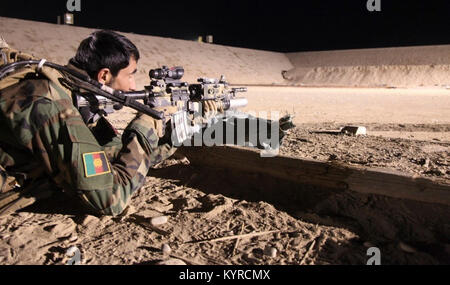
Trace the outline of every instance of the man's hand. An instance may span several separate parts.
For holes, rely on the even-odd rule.
[[[144,114],[140,113],[136,116],[136,118],[139,122],[141,124],[148,128],[154,129],[156,132],[157,136],[161,138],[162,137],[164,136],[164,125],[162,120],[159,120]]]
[[[166,126],[162,120],[158,120],[148,116],[149,118],[145,119],[157,130],[157,133],[160,138],[164,136]],[[157,111],[164,112],[165,119],[166,125],[171,119],[172,115],[178,112],[178,108],[175,106],[163,106],[165,107],[160,107],[152,108]]]

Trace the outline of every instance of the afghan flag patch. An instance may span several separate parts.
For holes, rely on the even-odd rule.
[[[85,173],[87,178],[100,175],[106,174],[111,172],[108,161],[107,162],[106,156],[104,152],[97,152],[93,153],[89,153],[83,154],[83,161],[85,169]]]

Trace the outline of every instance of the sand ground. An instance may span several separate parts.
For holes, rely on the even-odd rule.
[[[367,127],[372,136],[396,137],[417,140],[429,140],[450,141],[449,125],[450,121],[450,90],[427,88],[394,89],[374,88],[312,88],[302,87],[298,88],[288,87],[281,88],[269,87],[256,87],[250,86],[245,96],[249,100],[249,104],[245,111],[262,115],[266,112],[277,111],[281,114],[287,113],[295,114],[294,122],[298,124],[317,123],[335,123],[338,128],[347,125],[359,125]],[[407,125],[423,125],[419,128],[406,128]]]
[[[18,213],[0,218],[0,264],[66,264],[70,259],[67,250],[74,245],[80,250],[82,264],[155,264],[175,258],[187,264],[283,264],[288,265],[311,264],[364,264],[368,261],[367,249],[375,246],[381,249],[383,264],[450,264],[450,242],[449,207],[375,195],[366,195],[349,192],[339,192],[307,186],[300,186],[255,174],[237,173],[229,170],[211,169],[191,166],[185,159],[175,157],[151,170],[145,186],[133,196],[128,209],[122,217],[96,217],[83,214],[74,202],[62,195],[40,202]],[[445,135],[449,133],[448,100],[442,90],[431,95],[427,90],[269,88],[251,87],[248,96],[250,103],[257,111],[300,109],[296,122],[297,126],[284,140],[281,154],[324,161],[331,159],[345,163],[399,170],[403,172],[450,182],[450,143]],[[367,125],[369,136],[364,137],[318,134],[314,131],[338,129],[342,125],[355,123]],[[111,116],[110,120],[121,130],[134,115],[133,111],[126,109]],[[379,132],[393,133],[398,132],[416,136],[419,132],[425,134],[422,141],[377,136]],[[168,222],[157,227],[150,225],[151,217],[168,216]],[[263,233],[241,239],[225,239],[231,235]],[[172,249],[170,254],[164,253],[161,249],[166,244]],[[270,103],[276,98],[275,107]],[[378,99],[381,93],[385,100]]]
[[[446,124],[450,123],[450,90],[442,89],[394,89],[372,88],[292,88],[288,87],[282,88],[254,87],[250,86],[244,95],[250,101],[245,111],[266,111],[277,110],[283,112],[296,113],[295,123],[331,122],[344,123],[375,123],[386,124],[390,123],[409,124]]]

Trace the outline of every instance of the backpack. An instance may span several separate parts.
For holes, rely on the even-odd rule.
[[[27,74],[32,73],[38,73],[44,76],[49,80],[56,84],[64,90],[70,94],[71,90],[69,90],[66,86],[62,85],[59,79],[62,77],[61,73],[57,70],[53,68],[46,66],[41,67],[34,65],[25,67],[0,80],[0,90],[1,90],[17,83],[24,78]],[[41,58],[36,57],[32,54],[24,53],[9,46],[4,39],[0,35],[0,68],[8,64],[21,61],[34,60],[41,60]]]
[[[9,176],[5,169],[0,164],[0,215],[5,215],[26,207],[32,204],[37,200],[47,198],[51,196],[51,192],[49,182],[39,178],[43,171],[34,171],[28,175],[34,181],[26,187],[20,187],[21,179],[16,178]],[[39,68],[36,66],[26,66],[14,72],[0,80],[0,91],[19,82],[20,80],[24,79],[27,74],[34,73],[39,73],[68,92],[71,91],[60,83],[61,74],[56,70],[46,66]],[[10,47],[1,36],[0,39],[0,69],[8,64],[21,61],[34,60],[40,60],[30,54],[24,53]],[[0,158],[3,150],[0,147]]]

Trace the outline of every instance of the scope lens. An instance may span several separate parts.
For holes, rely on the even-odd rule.
[[[171,74],[170,78],[177,80],[182,78],[184,74],[184,69],[179,67],[172,70],[172,74]]]
[[[181,67],[177,67],[170,69],[166,68],[162,68],[151,70],[150,70],[149,74],[150,78],[152,78],[158,80],[169,78],[170,79],[178,80],[182,78],[184,74],[184,69]]]
[[[149,74],[151,78],[158,79],[163,79],[163,73],[162,69],[153,69],[155,70],[150,70]]]

